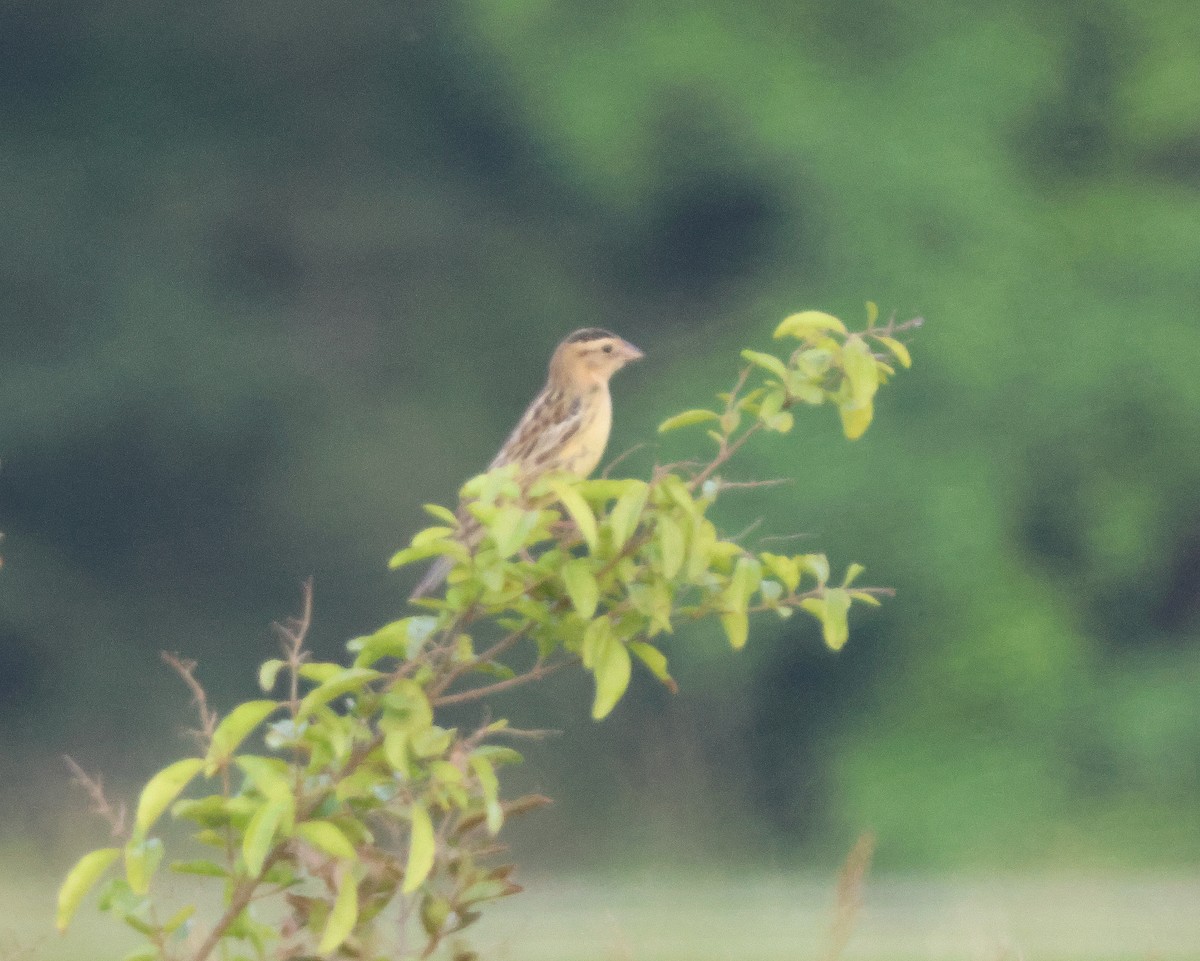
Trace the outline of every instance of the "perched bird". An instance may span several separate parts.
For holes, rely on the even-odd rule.
[[[589,327],[570,334],[557,347],[550,361],[547,381],[490,464],[488,470],[512,464],[518,465],[518,478],[524,487],[549,472],[562,472],[585,478],[596,468],[605,450],[613,418],[609,379],[626,364],[644,356],[638,348],[607,330]],[[454,563],[445,556],[434,563],[409,598],[416,601],[441,585]],[[473,549],[482,531],[469,513],[460,508],[461,540]]]

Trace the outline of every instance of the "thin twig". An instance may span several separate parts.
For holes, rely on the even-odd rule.
[[[608,478],[611,471],[613,469],[634,453],[642,449],[652,446],[649,442],[641,442],[627,449],[606,465],[600,475],[603,478]]]
[[[830,931],[830,945],[824,961],[838,961],[842,954],[853,932],[856,919],[861,909],[864,885],[875,848],[875,835],[869,831],[861,834],[842,865],[836,888],[834,917]]]
[[[127,812],[125,804],[120,803],[114,807],[105,794],[101,776],[91,778],[76,761],[67,754],[62,756],[72,775],[72,781],[87,793],[91,802],[93,813],[105,820],[110,826],[110,835],[114,838],[127,838],[126,822]]]
[[[568,666],[578,662],[578,657],[573,656],[567,659],[548,665],[540,663],[526,673],[491,684],[431,699],[431,703],[435,708],[478,700],[489,695],[531,682],[541,680]]]
[[[206,693],[195,676],[197,662],[184,658],[179,655],[163,651],[161,655],[162,659],[177,673],[191,692],[201,723],[200,737],[206,745],[210,740],[218,722],[218,714],[208,706]]]

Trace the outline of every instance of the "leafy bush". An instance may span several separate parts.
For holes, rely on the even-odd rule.
[[[854,563],[835,582],[826,555],[755,552],[721,535],[707,514],[730,484],[718,472],[756,433],[790,433],[795,406],[833,404],[848,438],[858,438],[871,422],[875,392],[910,356],[894,334],[917,324],[876,326],[875,305],[868,305],[868,330],[854,334],[831,315],[809,310],[784,319],[774,336],[800,342],[787,356],[743,350],[747,365],[717,408],[688,410],[663,422],[660,432],[703,425],[716,450],[708,459],[656,466],[649,480],[544,476],[524,484],[510,466],[470,479],[461,499],[485,533],[473,551],[459,541],[459,515],[440,505],[427,508],[440,524],[420,532],[391,561],[393,568],[448,555],[455,564],[443,599],[420,601],[423,610],[349,642],[349,663],[313,662],[305,648],[312,595],[302,617],[281,628],[284,656],[263,663],[257,678],[266,698],[242,703],[218,720],[193,672],[196,665],[169,658],[191,688],[199,707],[201,752],[159,770],[142,789],[129,830],[96,783],[76,770],[123,844],[90,852],[75,865],[60,888],[58,926],[64,930],[84,897],[122,858],[125,871],[104,884],[99,905],[144,935],[148,943],[125,961],[204,961],[221,945],[227,958],[380,957],[391,951],[377,922],[389,908],[401,915],[399,957],[425,957],[476,919],[483,904],[520,891],[495,839],[506,820],[547,803],[540,795],[503,799],[499,774],[522,757],[509,742],[539,733],[515,730],[503,719],[481,721],[470,731],[439,724],[439,712],[581,665],[595,677],[592,718],[604,719],[624,695],[635,661],[674,689],[660,639],[682,621],[717,618],[734,650],[747,643],[751,614],[805,612],[819,622],[825,644],[837,650],[846,642],[852,603],[876,604],[886,589],[854,586],[862,567]],[[204,856],[170,862],[172,872],[217,880],[224,889],[224,912],[207,927],[193,922],[194,904],[169,913],[151,893],[166,849],[154,830],[167,812],[190,828]],[[419,919],[421,945],[407,943],[410,916]],[[268,921],[256,905],[266,898],[279,905]],[[261,748],[246,747],[261,729]]]

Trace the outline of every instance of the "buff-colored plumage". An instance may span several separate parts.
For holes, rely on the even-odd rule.
[[[564,472],[585,478],[596,468],[603,455],[610,432],[612,413],[609,379],[627,363],[642,358],[642,351],[614,334],[594,327],[574,332],[559,344],[550,361],[547,382],[489,465],[488,470],[516,463],[523,486],[550,472]],[[430,569],[409,598],[416,600],[441,585],[453,564],[448,558],[441,558]],[[478,542],[480,530],[468,513],[460,509],[461,539],[472,549]]]

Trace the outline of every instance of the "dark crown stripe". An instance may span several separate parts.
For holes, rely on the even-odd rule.
[[[575,332],[568,337],[566,343],[573,343],[586,342],[609,338],[616,338],[616,335],[609,331],[599,328],[587,328]]]

